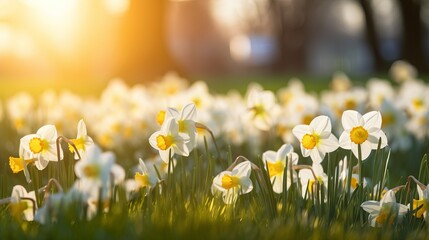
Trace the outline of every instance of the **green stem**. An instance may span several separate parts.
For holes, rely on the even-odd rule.
[[[363,190],[363,172],[362,163],[362,159],[361,144],[358,144],[358,158],[359,174],[359,185]]]

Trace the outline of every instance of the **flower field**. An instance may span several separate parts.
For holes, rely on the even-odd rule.
[[[37,96],[22,91],[2,100],[0,115],[0,155],[2,160],[0,188],[0,238],[94,238],[99,239],[164,238],[255,239],[299,238],[370,239],[425,239],[429,231],[426,222],[429,204],[429,165],[426,154],[428,150],[429,85],[418,78],[413,67],[403,62],[397,62],[391,69],[391,79],[370,79],[364,84],[353,83],[345,74],[336,74],[329,86],[317,93],[307,91],[303,82],[293,78],[273,92],[256,83],[249,84],[244,95],[233,89],[223,95],[210,90],[203,81],[191,82],[169,73],[157,82],[130,86],[119,80],[112,80],[98,97],[83,97],[71,92],[46,91]]]

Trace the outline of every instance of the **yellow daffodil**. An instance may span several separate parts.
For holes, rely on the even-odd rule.
[[[340,174],[339,178],[341,181],[343,185],[342,186],[343,188],[347,188],[349,179],[348,180],[349,171],[349,167],[353,167],[351,166],[348,165],[347,155],[344,159],[339,162],[338,166]],[[350,194],[351,194],[355,191],[358,186],[359,180],[359,174],[353,173],[353,171],[351,176],[350,183]],[[367,186],[368,182],[366,178],[364,178],[363,181],[363,187],[365,188]]]
[[[288,190],[293,181],[296,182],[296,171],[289,169],[298,163],[298,155],[293,151],[293,147],[288,144],[283,144],[277,152],[271,151],[267,151],[263,153],[262,158],[265,164],[268,168],[270,179],[273,185],[273,191],[277,193],[283,193],[283,183],[284,171],[286,167],[287,184],[287,188]],[[286,166],[286,158],[288,158],[289,165]],[[294,176],[290,176],[291,171]]]
[[[57,151],[56,143],[57,137],[57,133],[56,129],[54,125],[46,125],[42,127],[34,134],[27,135],[21,138],[20,143],[20,148],[31,158],[35,158],[38,160],[34,163],[39,170],[42,170],[48,165],[49,161],[58,161],[58,154],[60,159],[64,158],[63,157],[63,152],[61,148],[59,154]]]
[[[85,158],[87,148],[92,145],[94,144],[92,138],[87,135],[87,131],[85,122],[81,119],[78,124],[78,128],[77,136],[75,139],[71,139],[77,150],[78,151],[81,158]],[[74,148],[69,144],[69,149],[73,154],[74,152],[74,158],[77,159],[79,158],[77,153],[76,153]]]
[[[425,220],[428,218],[429,200],[429,183],[424,190],[421,189],[419,185],[417,185],[417,189],[419,197],[419,199],[413,199],[413,211],[417,211],[413,214],[418,218],[421,218],[422,216],[426,219]]]
[[[226,204],[230,204],[234,203],[237,199],[239,195],[248,193],[253,190],[253,185],[250,179],[251,169],[251,163],[248,161],[244,161],[233,168],[232,171],[224,171],[220,173],[213,179],[212,190],[212,194],[215,195],[217,191],[222,193],[223,200]]]
[[[160,130],[152,134],[149,139],[149,142],[152,147],[158,150],[161,157],[165,162],[169,162],[169,158],[176,154],[184,156],[189,156],[189,149],[187,145],[190,141],[189,135],[180,132],[180,126],[172,116],[164,122]],[[169,155],[171,151],[171,156]]]
[[[126,184],[125,184],[127,192],[137,191],[138,189],[142,188],[146,188],[147,192],[148,191],[154,186],[155,186],[158,181],[158,178],[155,171],[149,171],[149,170],[146,166],[145,162],[140,158],[139,161],[138,171],[134,174],[134,179],[126,181]]]
[[[23,219],[27,221],[33,221],[36,208],[36,198],[35,193],[34,191],[28,192],[27,191],[23,186],[19,185],[15,185],[12,190],[11,199],[9,206],[10,211],[11,215],[17,219]]]
[[[195,125],[197,116],[196,106],[194,103],[190,103],[185,105],[181,111],[179,111],[175,108],[168,108],[165,117],[166,119],[170,118],[174,118],[177,123],[179,133],[185,134],[189,136],[189,142],[186,143],[188,150],[191,151],[196,146],[197,130]]]
[[[263,91],[257,88],[253,88],[248,95],[247,102],[248,112],[248,116],[256,128],[261,130],[266,131],[270,129],[274,121],[274,116],[276,112],[277,108],[275,96],[272,91]]]
[[[318,188],[316,188],[317,184],[318,184],[326,190],[327,190],[328,182],[328,177],[326,173],[324,172],[323,167],[319,164],[313,163],[312,167],[313,173],[311,170],[307,169],[303,169],[299,171],[299,177],[300,179],[302,196],[308,198],[315,193],[314,190]],[[326,195],[325,198],[323,201],[326,201]]]
[[[299,125],[294,127],[292,131],[296,138],[300,141],[301,151],[303,156],[306,157],[310,156],[313,162],[314,163],[319,164],[324,160],[325,154],[331,152],[335,151],[338,147],[338,141],[336,137],[331,133],[331,124],[330,119],[326,116],[318,116],[311,121],[309,125]]]
[[[381,144],[380,148],[384,148],[387,144],[387,139],[385,134],[381,129],[382,122],[382,118],[380,112],[374,111],[367,113],[363,116],[356,111],[348,110],[343,113],[342,118],[342,123],[344,130],[340,137],[339,142],[341,148],[346,149],[350,149],[357,158],[358,156],[358,145],[361,145],[362,160],[367,159],[370,154],[372,149],[377,149],[378,145],[379,139],[381,139]]]

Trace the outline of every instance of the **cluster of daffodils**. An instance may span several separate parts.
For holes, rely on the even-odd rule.
[[[244,96],[232,91],[225,95],[210,94],[204,82],[196,82],[191,85],[174,74],[168,74],[160,81],[151,85],[137,85],[131,88],[120,80],[113,80],[98,99],[93,98],[85,99],[67,92],[58,96],[52,91],[45,92],[38,101],[27,93],[20,93],[6,101],[5,115],[0,114],[1,120],[10,125],[19,137],[19,156],[9,157],[10,170],[16,174],[23,173],[27,181],[34,184],[31,190],[18,185],[14,187],[10,199],[1,199],[0,203],[8,203],[13,216],[30,221],[35,220],[44,223],[59,220],[63,208],[76,207],[82,210],[81,217],[89,219],[98,214],[109,211],[113,201],[118,201],[117,188],[125,188],[127,200],[150,195],[156,187],[161,193],[168,177],[178,161],[189,156],[196,147],[207,145],[207,138],[214,142],[207,147],[216,146],[218,161],[223,161],[223,155],[218,147],[243,146],[252,151],[245,154],[261,156],[262,167],[240,156],[230,167],[213,177],[211,192],[214,197],[219,197],[227,204],[235,204],[242,194],[246,194],[263,187],[271,188],[275,194],[283,194],[291,188],[298,189],[303,199],[317,201],[323,204],[327,199],[315,194],[321,191],[328,192],[330,176],[325,172],[327,159],[335,152],[341,160],[335,168],[341,190],[351,194],[358,189],[373,189],[377,192],[387,184],[364,178],[362,162],[370,158],[373,151],[383,149],[388,145],[393,151],[404,151],[411,147],[412,141],[426,138],[428,134],[429,100],[429,86],[417,79],[415,71],[406,63],[392,66],[392,76],[399,81],[396,88],[386,80],[370,79],[366,88],[353,86],[344,74],[336,74],[332,82],[332,88],[318,95],[306,92],[300,80],[290,80],[287,86],[275,93],[255,84],[250,85]],[[395,193],[398,188],[387,190],[377,199],[363,202],[361,208],[370,214],[368,221],[372,227],[399,222],[406,213],[413,212],[416,217],[427,217],[428,191],[425,185],[418,183],[419,199],[407,206],[396,202]],[[125,177],[130,174],[124,170],[124,160],[117,155],[139,160],[129,179]],[[38,187],[38,174],[53,172],[59,174],[58,179],[51,176],[46,185]],[[283,145],[276,151],[272,150],[264,151],[269,143],[276,143],[281,141]],[[76,138],[63,137],[74,135],[72,128],[78,121]],[[268,178],[266,186],[251,181]],[[69,170],[63,171],[66,166],[72,166]],[[63,164],[66,160],[73,163]]]
[[[297,183],[297,179],[301,179],[298,185],[302,190],[302,194],[304,198],[308,197],[313,192],[313,188],[318,184],[326,188],[328,186],[327,181],[328,177],[321,164],[327,153],[331,153],[340,147],[347,150],[350,150],[359,161],[363,161],[367,159],[373,150],[379,148],[381,149],[387,146],[387,139],[384,133],[381,129],[382,119],[380,112],[372,111],[362,116],[359,112],[349,110],[344,112],[342,116],[343,132],[338,140],[332,133],[332,129],[331,120],[326,116],[319,116],[313,119],[309,125],[297,125],[291,130],[300,143],[301,153],[304,158],[310,157],[312,161],[312,166],[298,165],[299,159],[298,154],[294,152],[293,146],[289,144],[284,144],[277,152],[273,151],[267,151],[262,154],[262,159],[265,165],[271,181],[274,193],[282,193],[284,188],[289,189],[291,185]],[[231,193],[237,195],[249,192],[252,188],[245,187],[246,191],[238,191],[245,186],[249,186],[248,180],[242,181],[241,178],[231,178],[232,175],[226,175],[222,171],[213,181],[213,189],[221,190],[228,193],[228,198],[224,197],[225,203],[231,203],[237,197],[230,197]],[[340,164],[341,174],[345,184],[348,175],[347,156]],[[351,175],[352,191],[358,186],[359,173]],[[246,172],[245,176],[249,176],[250,166],[246,171],[240,170],[237,165],[237,171],[241,173]],[[287,179],[287,186],[283,186],[285,176]],[[299,170],[298,175],[295,170]],[[361,185],[365,186],[362,181]]]
[[[156,185],[159,180],[154,171],[149,171],[144,162],[140,159],[138,169],[135,173],[134,179],[125,180],[126,173],[122,166],[114,162],[116,158],[113,152],[103,152],[87,133],[85,121],[79,120],[76,138],[71,139],[58,135],[56,127],[52,125],[45,125],[38,129],[36,133],[23,136],[20,141],[19,157],[9,157],[9,164],[11,171],[16,174],[23,172],[28,182],[33,183],[36,188],[29,192],[21,185],[14,186],[10,198],[0,200],[0,203],[8,203],[11,215],[18,219],[30,221],[36,220],[41,223],[54,222],[69,208],[74,207],[79,209],[82,218],[90,219],[100,212],[108,211],[112,201],[117,200],[113,192],[116,186],[124,188],[128,197],[142,189],[148,190]],[[59,164],[64,161],[65,155],[61,142],[66,142],[72,164],[72,177],[73,181],[70,188],[65,191],[60,180],[67,181],[67,172]],[[56,178],[51,177],[46,185],[38,188],[39,175],[48,173],[42,170],[47,168],[50,162],[56,162],[55,168],[59,167],[60,176]],[[158,174],[165,176],[165,164],[159,164],[152,162],[153,166],[157,166],[159,170]],[[151,160],[146,162],[151,165]]]
[[[186,80],[170,73],[160,80],[151,84],[141,84],[129,87],[120,79],[113,79],[99,98],[83,98],[69,92],[65,92],[58,94],[53,91],[46,91],[38,99],[26,93],[19,93],[5,100],[4,114],[0,115],[21,136],[35,131],[36,127],[46,124],[56,125],[59,135],[71,135],[70,128],[65,127],[72,125],[83,117],[91,130],[91,134],[102,148],[117,151],[135,151],[137,155],[147,158],[154,155],[140,149],[142,145],[150,149],[147,138],[161,126],[165,132],[169,118],[174,117],[176,123],[194,121],[198,120],[206,125],[217,139],[220,146],[241,146],[245,144],[257,154],[262,151],[267,138],[275,138],[299,146],[292,130],[296,125],[309,124],[312,119],[320,115],[328,116],[332,122],[332,132],[340,134],[343,130],[341,116],[345,110],[354,110],[360,112],[379,111],[383,119],[382,127],[393,151],[406,151],[412,147],[413,139],[421,140],[428,136],[429,96],[429,86],[416,78],[415,70],[408,65],[401,63],[392,66],[392,77],[399,81],[395,85],[384,79],[370,79],[365,87],[353,86],[350,80],[343,74],[335,74],[330,89],[317,94],[306,91],[303,84],[298,79],[292,79],[282,88],[275,92],[267,90],[256,84],[249,85],[247,92],[244,96],[233,90],[223,95],[210,93],[205,82],[198,81],[190,85]],[[207,132],[197,130],[199,137],[194,134],[188,134],[190,140],[182,139],[189,150],[195,142],[202,142]],[[191,113],[179,112],[191,110],[184,107],[193,102],[198,112],[198,119]],[[186,155],[186,149],[177,144],[173,151]],[[171,122],[169,127],[174,128],[176,124]],[[316,154],[310,150],[305,153]],[[150,143],[158,145],[155,140]],[[166,152],[163,159],[168,157]],[[193,129],[187,129],[188,133]]]

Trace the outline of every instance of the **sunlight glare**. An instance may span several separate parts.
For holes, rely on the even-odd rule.
[[[76,9],[78,0],[23,0],[23,3],[28,6],[30,15],[28,17],[41,31],[47,35],[52,42],[58,49],[65,50],[70,46],[73,41],[73,28],[75,24],[77,15]]]
[[[104,0],[103,2],[104,6],[109,13],[113,15],[121,15],[128,11],[130,4],[130,0]]]

